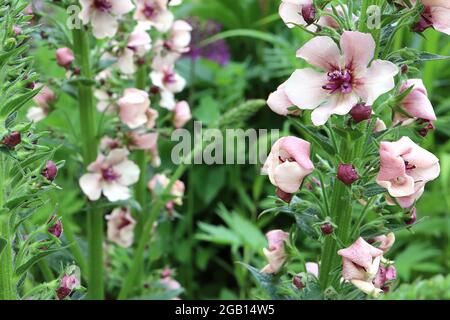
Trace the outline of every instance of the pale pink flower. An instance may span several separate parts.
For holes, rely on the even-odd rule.
[[[131,196],[129,186],[137,182],[139,178],[140,170],[136,164],[128,159],[129,152],[125,149],[114,149],[106,156],[99,154],[95,162],[91,163],[88,167],[89,173],[83,175],[80,179],[79,183],[82,190],[92,202],[100,199],[102,192],[109,201],[113,202],[123,200],[128,200]]]
[[[93,30],[93,34],[96,38],[101,39],[108,37],[113,37],[116,33],[118,29],[118,17],[126,14],[135,8],[131,0],[80,0],[80,2],[82,9],[79,15],[80,20],[85,24],[91,23]]]
[[[94,95],[97,100],[97,104],[96,107],[98,111],[103,113],[104,112],[107,114],[114,114],[117,110],[117,106],[115,102],[115,96],[108,93],[109,92],[99,89],[94,90]]]
[[[159,88],[164,91],[168,91],[172,93],[179,93],[184,89],[186,84],[186,80],[177,73],[173,67],[166,67],[159,69],[153,70],[150,75],[153,85]]]
[[[145,54],[149,52],[151,48],[151,39],[147,31],[142,28],[137,26],[134,30],[130,35],[128,39],[126,48],[124,48],[119,57],[117,63],[118,68],[123,74],[127,75],[134,74],[137,70],[135,62],[135,57],[141,58],[145,56]]]
[[[269,263],[261,270],[261,272],[273,274],[278,273],[287,258],[284,247],[284,242],[288,240],[290,234],[281,230],[272,230],[267,233],[266,236],[268,240],[268,248],[264,248],[263,251]]]
[[[180,128],[184,126],[192,117],[191,110],[189,104],[185,101],[181,101],[176,104],[174,109],[173,111],[174,115],[173,116],[173,123],[175,127],[176,128]]]
[[[148,184],[149,189],[153,194],[157,196],[169,185],[170,179],[166,175],[162,174],[155,174]],[[181,206],[183,202],[183,198],[185,190],[185,186],[183,182],[179,180],[176,180],[170,191],[170,195],[175,198],[168,203],[174,203]]]
[[[168,0],[136,0],[136,4],[137,8],[134,14],[134,19],[151,27],[155,27],[158,31],[163,32],[167,32],[170,28],[173,23],[174,19],[173,13],[169,11],[167,7],[168,3]]]
[[[30,107],[27,111],[27,112],[26,116],[29,121],[32,121],[36,123],[43,120],[44,119],[48,116],[50,110],[35,106],[34,107]]]
[[[158,114],[156,110],[150,108],[150,100],[147,92],[137,89],[133,88],[129,88],[124,91],[123,97],[118,100],[119,112],[119,116],[122,122],[126,124],[130,129],[135,129],[141,126],[146,125],[149,127],[153,127],[155,125],[155,121],[158,116]]]
[[[372,61],[375,50],[375,42],[370,34],[351,31],[345,31],[340,40],[340,49],[330,37],[324,36],[318,36],[307,42],[302,48],[297,51],[297,56],[304,59],[314,66],[321,68],[325,72],[319,72],[310,68],[296,70],[286,83],[285,91],[289,100],[301,109],[312,110],[312,120],[315,125],[323,125],[332,114],[345,115],[358,103],[362,102],[370,106],[379,96],[395,88],[394,76],[399,72],[397,66],[389,61],[377,60]]]
[[[56,100],[56,96],[54,92],[48,87],[44,85],[36,85],[42,88],[38,94],[33,98],[33,101],[40,107],[44,109],[50,109],[51,104]]]
[[[410,79],[404,83],[401,87],[400,91],[403,92],[407,90],[408,88],[413,87],[412,91],[402,100],[399,106],[406,114],[398,112],[394,112],[394,117],[393,124],[395,125],[399,123],[406,125],[412,123],[415,119],[420,119],[431,123],[437,119],[431,102],[428,97],[427,91],[421,79]]]
[[[287,137],[284,137],[275,142],[265,163],[262,172],[268,174],[271,183],[286,193],[294,193],[298,191],[304,178],[314,170],[314,166],[310,159],[310,143],[296,137],[291,136]]]
[[[120,148],[122,145],[121,141],[120,140],[116,138],[112,138],[109,136],[104,136],[100,141],[100,150],[103,151],[108,151],[108,152],[114,149]]]
[[[427,182],[435,179],[439,176],[440,170],[439,159],[434,155],[416,144],[408,137],[403,137],[396,142],[381,142],[380,147],[380,171],[376,179],[377,183],[388,190],[390,196],[395,197],[403,208],[407,208],[413,205],[416,199],[420,197]]]
[[[75,59],[75,57],[73,52],[70,48],[64,47],[65,48],[60,48],[56,50],[56,58],[58,65],[65,68],[69,68],[72,63]]]
[[[279,9],[279,14],[283,21],[289,28],[293,28],[296,25],[307,25],[303,17],[302,12],[302,8],[305,6],[313,6],[313,0],[282,0]]]
[[[130,150],[153,150],[158,147],[157,146],[158,133],[144,133],[142,134],[134,131],[127,133],[128,146]]]
[[[381,235],[374,238],[374,242],[379,243],[378,245],[378,249],[382,250],[385,253],[392,247],[395,241],[395,234],[392,232],[388,233],[390,234],[385,235]]]
[[[164,43],[165,48],[175,52],[182,53],[188,52],[190,50],[189,47],[191,40],[191,34],[192,28],[190,24],[183,20],[176,20],[173,24],[169,32],[167,40]]]
[[[312,275],[317,278],[319,278],[319,265],[317,263],[313,262],[306,262],[305,264],[306,268],[306,272]]]
[[[450,2],[447,0],[420,0],[425,7],[423,11],[419,17],[419,21],[414,27],[414,31],[418,32],[422,32],[431,27],[440,32],[450,35]],[[416,0],[410,0],[411,4],[416,4]],[[405,1],[398,1],[402,4],[405,5]]]
[[[117,208],[112,211],[111,214],[106,216],[107,224],[107,236],[110,241],[115,243],[120,246],[126,248],[130,247],[133,243],[134,239],[134,230],[136,225],[136,221],[133,218],[129,207],[123,207],[121,208]]]
[[[343,259],[343,265],[342,276],[344,280],[348,281],[367,294],[375,296],[379,295],[382,291],[381,289],[376,287],[373,282],[379,270],[383,251],[372,246],[361,237],[356,240],[356,242],[349,247],[338,251],[338,253]]]

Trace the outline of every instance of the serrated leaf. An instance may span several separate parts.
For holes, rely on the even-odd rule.
[[[39,93],[40,89],[39,87],[38,89],[32,90],[25,93],[17,96],[9,100],[2,108],[0,112],[0,117],[3,118],[7,117],[18,110],[35,96]]]
[[[271,299],[276,300],[280,300],[284,298],[278,293],[278,287],[280,283],[279,279],[270,274],[261,272],[257,269],[249,265],[244,263],[239,263],[248,269],[255,279],[261,286],[270,295]]]
[[[362,187],[364,188],[363,195],[368,198],[381,194],[386,192],[388,191],[384,188],[375,183],[373,183]]]

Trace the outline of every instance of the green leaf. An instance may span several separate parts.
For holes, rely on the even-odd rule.
[[[215,226],[207,223],[199,222],[198,225],[199,229],[204,233],[199,233],[196,235],[196,239],[209,242],[225,245],[236,246],[240,246],[241,243],[239,237],[235,233],[223,226]]]
[[[387,190],[384,188],[375,183],[374,183],[363,186],[364,190],[363,195],[368,198],[375,196],[379,194],[385,193]]]
[[[220,106],[211,96],[205,96],[207,97],[202,97],[199,103],[199,106],[194,110],[193,114],[196,119],[202,122],[207,125],[211,124],[217,121],[220,117]]]
[[[333,147],[328,138],[319,133],[318,130],[312,130],[307,126],[303,124],[299,121],[291,118],[289,118],[289,121],[302,132],[306,135],[317,144],[326,152],[330,155],[335,156],[336,152]]]
[[[313,224],[317,223],[321,220],[318,218],[318,214],[319,214],[317,210],[313,208],[309,208],[304,211],[305,212],[295,213],[295,217],[296,223],[298,228],[302,231],[309,237],[313,239],[318,239],[319,235],[317,231],[313,226]]]
[[[279,45],[287,47],[289,46],[289,43],[285,40],[283,38],[275,36],[269,33],[248,29],[234,29],[236,30],[231,30],[220,33],[205,40],[200,43],[200,46],[206,46],[219,40],[235,37],[244,37],[251,38],[263,41],[268,42],[274,45]]]
[[[17,96],[9,100],[2,108],[0,112],[0,116],[1,118],[5,118],[7,117],[18,110],[35,96],[39,93],[40,89],[39,87],[38,89],[32,90],[25,93]]]
[[[46,257],[52,254],[68,248],[70,246],[64,246],[66,247],[62,247],[48,250],[41,252],[29,259],[24,263],[16,268],[14,272],[17,277],[19,277],[22,275],[35,264]]]
[[[259,270],[249,265],[244,263],[239,263],[242,265],[250,271],[254,278],[257,282],[263,289],[267,291],[267,292],[273,300],[280,300],[284,298],[278,293],[278,287],[280,284],[279,279],[270,274],[260,272]]]

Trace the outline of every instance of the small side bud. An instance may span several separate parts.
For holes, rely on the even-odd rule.
[[[351,185],[352,184],[359,179],[359,176],[357,172],[352,164],[340,164],[338,168],[337,177],[342,182],[347,185]]]
[[[415,207],[409,212],[408,213],[408,217],[405,221],[405,224],[410,225],[414,224],[416,222],[417,218],[417,211]]]
[[[356,104],[351,110],[349,114],[356,123],[359,123],[365,120],[367,120],[371,118],[372,112],[372,108],[371,106],[367,106],[363,104]]]
[[[58,169],[56,165],[53,161],[49,160],[48,160],[44,169],[42,172],[42,176],[43,176],[48,180],[52,182],[56,178],[58,171]]]
[[[309,25],[315,22],[316,18],[316,10],[314,4],[309,4],[307,5],[303,5],[302,8],[302,14],[303,18],[308,25]]]
[[[63,232],[63,228],[62,223],[60,219],[56,219],[54,222],[55,218],[54,216],[50,221],[54,223],[46,230],[49,232],[49,233],[54,235],[55,237],[60,238]]]
[[[6,147],[10,149],[14,149],[15,147],[21,143],[21,133],[16,131],[14,132],[13,132],[7,136],[5,136],[2,142]]]
[[[322,232],[324,235],[328,235],[332,234],[334,229],[332,225],[333,224],[327,223],[323,223],[325,224],[320,225],[320,228]]]
[[[60,48],[56,50],[56,60],[59,66],[64,67],[62,68],[68,69],[71,65],[75,58],[73,51],[69,48],[65,47],[64,48]]]
[[[300,290],[304,288],[305,286],[303,282],[301,277],[297,275],[293,277],[292,282],[293,286]]]

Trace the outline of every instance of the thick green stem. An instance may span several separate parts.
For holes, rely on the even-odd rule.
[[[13,282],[13,263],[12,256],[11,237],[12,239],[10,224],[10,215],[6,212],[2,212],[3,207],[5,200],[5,186],[4,184],[6,176],[6,161],[5,156],[0,152],[0,239],[4,242],[0,245],[0,300],[14,300],[17,298],[15,292]],[[4,249],[1,249],[2,245]]]
[[[333,222],[337,224],[336,237],[345,244],[348,240],[350,231],[351,215],[352,217],[351,196],[350,187],[347,186],[339,180],[335,179],[333,188],[331,204],[331,218]],[[331,272],[339,266],[339,257],[337,254],[338,248],[338,244],[334,237],[328,236],[325,241],[324,247],[322,252],[322,256],[320,270],[320,283],[325,290],[332,282],[333,278]],[[351,145],[347,139],[342,139],[341,144],[341,150],[340,157],[345,162],[349,163],[353,154]]]
[[[87,215],[88,251],[88,298],[94,300],[99,300],[104,299],[103,257],[103,212],[100,210],[95,210],[89,209]],[[80,125],[83,148],[83,159],[86,166],[95,160],[97,155],[97,141],[95,117],[95,111],[93,101],[92,87],[80,82],[78,86],[78,95],[80,119]],[[90,61],[90,51],[88,34],[82,30],[73,30],[74,50],[76,61],[81,70],[81,76],[86,80],[92,80],[92,75]]]
[[[368,15],[367,17],[367,12],[369,5],[370,0],[362,0],[361,8],[361,12],[359,22],[359,31],[362,32],[367,32],[368,30],[367,21]]]

